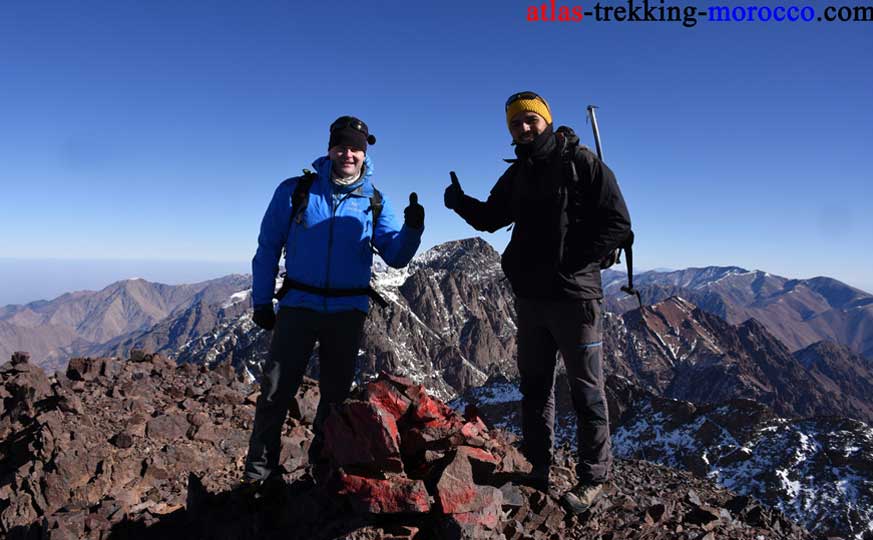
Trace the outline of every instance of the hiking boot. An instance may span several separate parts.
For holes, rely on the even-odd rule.
[[[260,499],[268,496],[273,493],[279,484],[282,483],[282,478],[278,476],[271,476],[265,479],[256,479],[248,477],[244,477],[234,489],[245,497],[253,499]]]
[[[256,479],[248,477],[244,477],[235,487],[233,490],[248,498],[258,498],[265,481],[261,479]]]
[[[570,513],[578,515],[588,510],[593,504],[603,491],[603,484],[579,483],[561,497],[561,501]]]

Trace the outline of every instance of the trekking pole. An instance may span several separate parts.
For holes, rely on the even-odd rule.
[[[624,248],[628,272],[628,286],[621,286],[621,290],[627,294],[636,296],[641,310],[642,310],[642,305],[640,293],[633,286],[633,261],[632,248]],[[595,109],[598,107],[594,105],[588,105],[587,108],[588,117],[591,123],[595,144],[596,151],[599,159],[604,161],[599,128],[596,117]],[[628,245],[632,245],[633,241],[633,234],[631,231],[630,242]]]
[[[604,161],[603,153],[601,144],[599,128],[597,122],[595,110],[598,107],[594,105],[588,105],[587,109],[588,115],[592,125],[593,134],[595,142],[596,150],[597,154],[601,161]]]

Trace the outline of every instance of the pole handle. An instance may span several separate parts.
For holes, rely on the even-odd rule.
[[[591,122],[597,155],[600,160],[604,161],[603,151],[602,148],[600,134],[595,111],[598,107],[595,105],[588,105],[587,108],[588,117]]]

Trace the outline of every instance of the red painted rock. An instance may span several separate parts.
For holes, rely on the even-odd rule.
[[[483,470],[487,470],[489,474],[500,464],[501,460],[488,451],[474,447],[462,446],[457,448],[457,453],[466,457],[474,467],[481,466]]]
[[[401,452],[406,457],[411,457],[425,452],[426,448],[426,441],[420,429],[408,429],[403,435],[401,442]]]
[[[332,460],[334,464],[340,467],[353,466],[361,466],[381,471],[402,472],[403,466],[400,456],[400,437],[397,426],[392,415],[367,402],[359,401],[347,401],[340,406],[334,408],[325,420],[324,429],[324,455]]]
[[[461,432],[468,441],[484,440],[488,438],[487,428],[481,418],[476,417],[474,421],[469,421],[463,425]]]
[[[484,424],[481,420],[477,419],[478,421],[464,423],[454,432],[450,436],[448,442],[451,446],[473,446],[482,448],[488,446],[490,441],[490,437]]]
[[[454,457],[442,472],[436,486],[437,494],[443,513],[450,514],[459,514],[471,512],[477,512],[492,504],[495,497],[503,498],[499,490],[490,486],[480,486],[475,484],[472,465],[470,460],[472,455],[477,462],[483,459],[492,461],[496,466],[496,458],[483,451],[467,447],[458,447]]]
[[[341,494],[349,495],[361,510],[372,513],[381,514],[406,513],[426,513],[430,511],[430,500],[423,481],[419,480],[412,480],[399,476],[394,476],[384,479],[378,479],[352,475],[342,475],[341,480]]]
[[[444,517],[440,529],[440,537],[446,539],[487,538],[503,537],[495,536],[501,524],[503,497],[500,490],[491,486],[481,486],[482,493],[481,497],[485,504],[481,509],[475,511],[451,514]]]
[[[382,370],[379,374],[378,380],[384,380],[389,382],[393,385],[399,390],[404,391],[406,388],[414,386],[414,383],[411,378],[399,376],[383,371]]]
[[[404,455],[411,456],[428,450],[437,451],[446,450],[457,445],[452,436],[460,432],[462,425],[457,419],[451,419],[447,422],[444,418],[409,428],[403,435],[402,448]]]
[[[399,421],[406,413],[410,406],[411,400],[405,396],[393,385],[388,381],[377,381],[367,384],[364,390],[363,399],[389,413],[394,417],[395,421]]]
[[[428,395],[423,385],[417,385],[407,389],[407,396],[413,401],[412,410],[412,418],[418,422],[427,422],[435,420],[447,420],[458,415],[446,404]]]
[[[492,486],[480,486],[480,489],[485,493],[483,497],[487,504],[480,510],[475,512],[470,512],[454,515],[455,519],[460,523],[467,525],[476,525],[493,530],[498,526],[500,517],[500,512],[503,500],[502,493],[499,489]]]

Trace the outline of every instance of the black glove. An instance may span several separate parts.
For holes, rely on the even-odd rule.
[[[416,193],[412,192],[409,197],[409,206],[404,210],[405,224],[409,227],[415,229],[422,229],[424,224],[424,209],[418,202],[418,198]]]
[[[265,330],[270,331],[275,327],[276,317],[272,304],[262,304],[254,307],[254,310],[252,318],[255,324]]]
[[[457,208],[464,194],[454,170],[450,172],[451,181],[451,185],[447,187],[444,193],[444,203],[447,208],[452,209]]]

